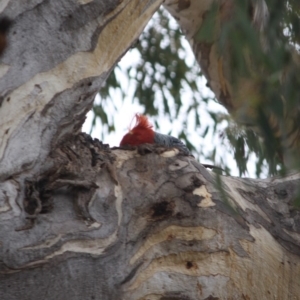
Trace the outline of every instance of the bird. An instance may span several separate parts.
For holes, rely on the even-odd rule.
[[[130,129],[128,133],[124,135],[120,143],[120,147],[127,146],[139,146],[143,144],[150,144],[159,145],[168,148],[176,148],[180,150],[183,154],[188,155],[192,155],[186,145],[179,139],[172,136],[159,133],[153,130],[153,126],[145,115],[140,114],[136,113],[135,116],[136,122],[134,127]]]

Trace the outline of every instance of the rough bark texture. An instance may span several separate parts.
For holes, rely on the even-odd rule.
[[[295,299],[300,293],[299,277],[300,233],[300,213],[293,208],[293,202],[300,179],[298,175],[281,180],[277,179],[263,181],[223,177],[223,187],[226,192],[226,201],[214,186],[215,177],[191,157],[176,155],[177,151],[164,152],[160,149],[142,156],[135,151],[109,150],[96,141],[92,142],[86,135],[79,135],[60,146],[53,158],[54,166],[65,165],[64,179],[72,181],[68,189],[63,188],[51,193],[52,181],[60,183],[54,175],[47,174],[48,183],[39,188],[39,196],[45,191],[52,200],[52,209],[38,215],[32,229],[19,231],[25,221],[21,213],[23,205],[18,198],[4,200],[0,233],[2,257],[0,299],[113,299]],[[82,184],[80,191],[74,174],[78,174],[76,161],[79,154],[81,169],[80,176],[91,183],[92,189]],[[81,211],[82,195],[92,190],[93,194],[84,205],[90,216],[86,217]],[[15,181],[6,181],[5,189],[18,194]],[[102,163],[111,160],[115,176]],[[90,148],[95,149],[92,156]],[[95,164],[92,157],[97,157]]]
[[[86,112],[90,109],[94,96],[116,62],[136,38],[161,1],[48,1],[14,2],[8,0],[0,3],[0,11],[13,21],[6,36],[8,46],[1,56],[0,75],[0,133],[2,137],[0,146],[0,299],[56,299],[125,299],[163,300],[186,299],[297,299],[300,294],[300,213],[293,205],[300,179],[298,174],[287,177],[263,181],[222,177],[222,188],[217,189],[219,179],[191,157],[181,155],[176,149],[168,150],[147,145],[134,150],[111,149],[99,141],[79,132]],[[189,1],[179,1],[178,10],[188,9]]]

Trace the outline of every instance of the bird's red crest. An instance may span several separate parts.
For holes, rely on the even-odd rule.
[[[154,141],[154,136],[153,125],[151,124],[146,116],[140,114],[136,114],[135,116],[136,122],[134,127],[133,128],[129,128],[129,132],[123,137],[120,143],[120,146],[129,145],[135,146],[138,145],[146,143],[153,143]]]
[[[153,126],[149,121],[147,117],[143,115],[137,113],[135,116],[136,120],[136,123],[134,127],[129,130],[132,131],[133,131],[138,128],[141,129],[152,129],[153,127]]]

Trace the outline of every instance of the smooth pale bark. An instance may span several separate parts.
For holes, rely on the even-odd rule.
[[[296,299],[300,294],[300,215],[293,205],[299,183],[299,174],[282,179],[258,180],[222,177],[221,186],[217,184],[220,180],[191,157],[182,156],[177,150],[173,151],[147,146],[134,150],[111,149],[86,135],[79,133],[86,112],[90,109],[95,95],[114,65],[138,36],[161,1],[51,1],[16,2],[10,1],[1,2],[0,10],[14,21],[8,35],[9,46],[1,58],[0,100],[0,180],[0,299],[79,299],[162,299]]]

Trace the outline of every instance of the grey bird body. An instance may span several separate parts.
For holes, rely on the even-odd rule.
[[[154,139],[154,143],[160,145],[170,148],[175,147],[173,148],[178,148],[187,155],[191,155],[190,151],[182,141],[172,136],[161,134],[157,132],[155,132]]]

